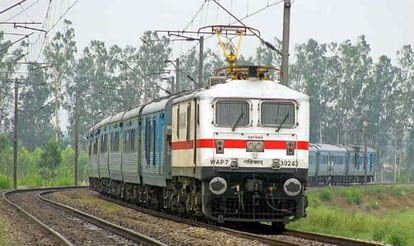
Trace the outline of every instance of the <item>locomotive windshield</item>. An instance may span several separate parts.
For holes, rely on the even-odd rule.
[[[231,127],[231,128],[248,126],[249,122],[249,104],[245,101],[239,101],[241,100],[233,101],[226,100],[224,101],[218,101],[216,104],[216,125],[220,127]]]
[[[283,127],[293,127],[295,123],[295,105],[290,102],[276,102],[263,102],[261,105],[261,123],[263,126],[278,127],[278,128]]]

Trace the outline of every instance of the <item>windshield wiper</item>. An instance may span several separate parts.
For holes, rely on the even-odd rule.
[[[232,131],[235,131],[236,126],[239,122],[244,114],[244,112],[242,111],[239,116],[238,118],[232,127]]]
[[[280,132],[279,131],[284,123],[285,123],[288,118],[289,114],[289,112],[287,112],[287,113],[283,120],[280,124],[276,130],[276,132]]]

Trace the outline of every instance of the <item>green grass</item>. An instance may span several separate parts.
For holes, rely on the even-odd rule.
[[[12,187],[12,181],[10,177],[2,174],[0,174],[0,189],[7,189]]]
[[[345,198],[349,205],[355,204],[356,205],[361,205],[362,201],[362,193],[360,189],[356,188],[350,188],[348,189],[343,189],[341,192],[341,196]]]
[[[410,185],[397,185],[395,186],[381,186],[338,188],[324,188],[317,191],[312,191],[308,192],[309,207],[307,209],[307,218],[299,220],[288,225],[289,228],[322,233],[331,234],[359,239],[381,241],[389,244],[403,246],[414,245],[414,208],[410,207],[414,198],[414,186]],[[402,204],[399,206],[394,206],[394,204]]]

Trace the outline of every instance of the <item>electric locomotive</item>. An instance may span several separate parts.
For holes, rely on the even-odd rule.
[[[277,226],[282,226],[292,220],[305,216],[306,199],[305,190],[307,185],[309,134],[309,100],[308,96],[269,79],[270,66],[239,66],[231,62],[229,67],[219,70],[210,79],[207,87],[164,97],[127,112],[123,112],[100,122],[89,130],[89,174],[91,187],[101,192],[152,208],[185,215],[203,217],[216,222],[270,222]]]

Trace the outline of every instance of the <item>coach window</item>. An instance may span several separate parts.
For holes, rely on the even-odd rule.
[[[93,149],[93,155],[97,155],[98,149],[98,138],[99,137],[95,138]]]
[[[88,151],[90,157],[92,153],[92,148],[93,142],[91,139],[89,142],[89,150]]]
[[[130,145],[129,147],[130,141],[130,130],[126,130],[124,134],[124,152],[126,153],[130,152]]]
[[[130,152],[135,152],[135,143],[136,133],[136,129],[131,129],[130,132],[130,146],[129,148]]]
[[[115,132],[112,133],[111,142],[111,152],[119,152],[119,131]]]
[[[153,120],[152,129],[152,142],[151,140],[152,148],[152,152],[153,154],[152,159],[152,163],[154,167],[156,163],[156,150],[157,152],[156,146],[157,142],[156,144],[156,135],[157,137],[156,133],[157,129],[156,131],[156,119],[154,116]]]
[[[190,101],[187,105],[187,117],[186,122],[187,120],[186,125],[186,140],[190,140],[190,135],[191,119],[191,103]]]
[[[178,140],[180,137],[180,133],[179,135],[180,129],[180,105],[178,105],[177,107],[177,111],[176,118],[177,116],[176,120],[177,118],[176,127],[176,134]]]
[[[215,105],[216,109],[215,124],[220,127],[229,127],[233,128],[240,127],[244,127],[248,126],[249,122],[249,103],[245,101],[239,100],[223,100],[221,101],[217,101]]]
[[[101,145],[100,152],[103,153],[107,152],[107,134],[103,134],[101,137]]]
[[[295,103],[290,102],[265,101],[261,103],[261,125],[267,127],[277,127],[277,129],[281,128],[281,127],[285,128],[289,128],[294,126],[295,122]]]
[[[145,146],[144,144],[145,152],[145,157],[146,165],[149,165],[150,163],[150,158],[151,144],[152,126],[151,122],[151,118],[147,117],[145,120]]]

